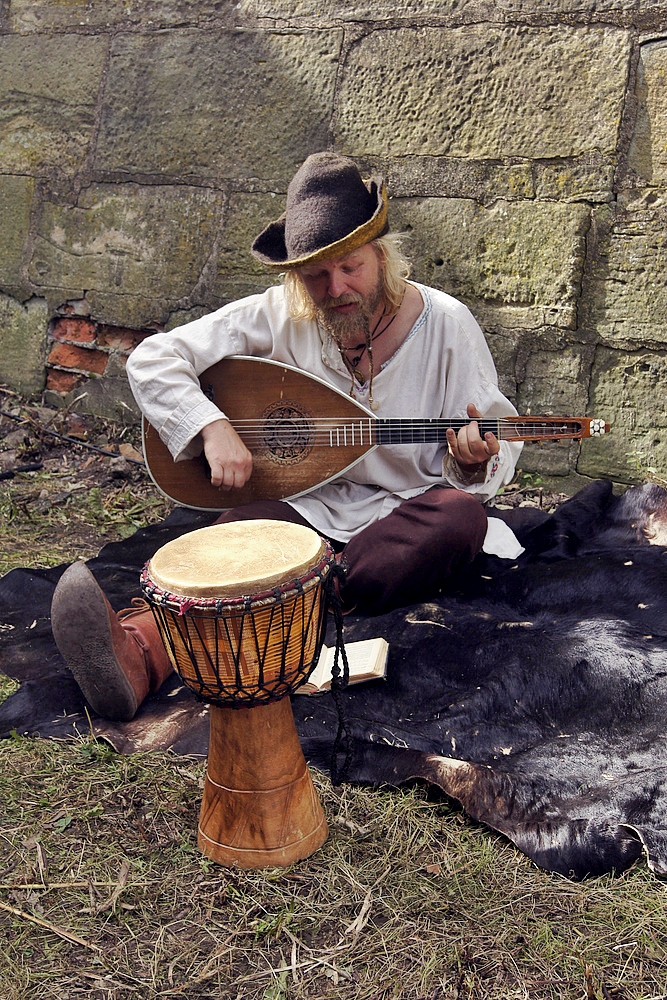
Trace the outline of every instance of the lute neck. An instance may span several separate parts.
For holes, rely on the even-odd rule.
[[[489,432],[493,433],[498,440],[518,441],[572,439],[590,436],[590,418],[518,417],[484,418],[477,421],[482,436]],[[442,443],[446,442],[446,432],[449,427],[457,431],[473,421],[469,419],[445,419],[441,418],[425,419],[379,418],[372,424],[376,444]],[[598,434],[606,432],[599,428]],[[597,421],[604,426],[605,422]]]

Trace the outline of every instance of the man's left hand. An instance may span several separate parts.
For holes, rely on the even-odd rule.
[[[450,453],[461,469],[465,473],[481,470],[492,456],[498,453],[500,449],[499,442],[493,433],[487,432],[482,438],[477,420],[484,417],[472,403],[467,406],[467,416],[473,418],[470,423],[461,428],[457,434],[451,427],[446,432],[448,447]]]

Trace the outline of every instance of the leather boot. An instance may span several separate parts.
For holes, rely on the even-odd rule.
[[[52,630],[58,647],[89,705],[102,718],[129,722],[148,693],[157,690],[173,669],[148,603],[135,598],[134,607],[116,614],[92,574],[84,563],[78,561],[68,568],[62,576],[54,592],[51,611]]]

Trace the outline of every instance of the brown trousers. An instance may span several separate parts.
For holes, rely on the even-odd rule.
[[[339,587],[343,608],[370,614],[378,614],[434,596],[452,574],[472,561],[482,547],[486,531],[487,517],[483,506],[474,496],[452,488],[434,487],[420,495],[405,501],[388,515],[361,530],[345,545],[332,540],[333,549],[341,551],[340,562],[346,576]],[[225,512],[217,519],[217,523],[262,518],[287,521],[313,527],[287,503],[280,501],[256,501]]]

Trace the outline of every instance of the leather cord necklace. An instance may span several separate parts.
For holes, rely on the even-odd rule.
[[[346,365],[351,372],[360,382],[363,381],[363,376],[357,367],[366,352],[372,343],[382,335],[391,325],[398,314],[398,311],[393,315],[382,329],[378,330],[386,312],[386,307],[371,333],[368,340],[348,348],[340,348],[340,350]],[[351,352],[358,352],[355,357],[349,358],[346,356]]]

